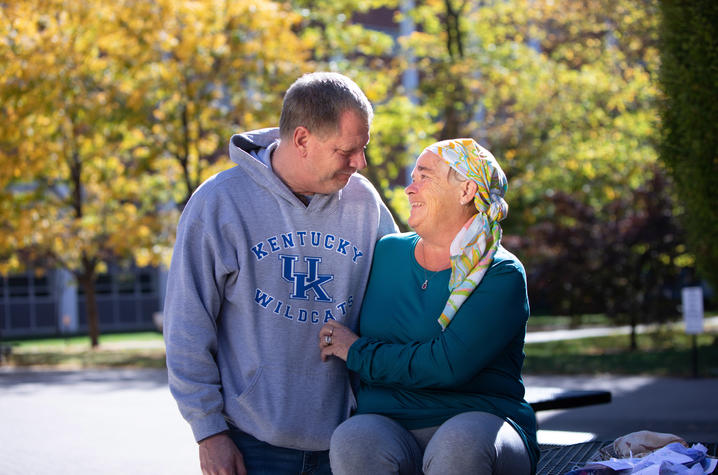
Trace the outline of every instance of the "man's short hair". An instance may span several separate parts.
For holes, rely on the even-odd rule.
[[[305,127],[314,134],[323,135],[338,131],[340,117],[346,110],[354,110],[370,124],[373,117],[373,112],[371,104],[357,84],[349,78],[339,73],[325,72],[317,72],[303,75],[292,84],[285,94],[279,123],[280,137],[289,140],[297,127],[301,126]]]

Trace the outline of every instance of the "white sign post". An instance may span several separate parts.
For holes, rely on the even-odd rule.
[[[682,303],[686,334],[692,334],[692,363],[693,377],[698,378],[698,360],[697,339],[696,335],[703,332],[703,301],[702,288],[697,286],[695,287],[684,287],[682,290]]]
[[[701,287],[695,286],[697,287],[684,287],[682,290],[682,303],[685,326],[685,330],[687,334],[699,334],[703,332],[703,318],[704,314],[703,305],[703,296]]]

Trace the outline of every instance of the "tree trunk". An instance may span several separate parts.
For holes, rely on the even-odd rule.
[[[632,312],[630,320],[631,331],[630,336],[630,350],[635,352],[638,348],[637,341],[637,323],[638,325],[637,318],[635,312]]]
[[[573,329],[577,329],[580,328],[582,320],[582,315],[578,313],[571,313],[570,318],[569,328]]]
[[[99,324],[99,315],[97,307],[95,288],[95,283],[96,277],[93,269],[87,270],[78,279],[84,291],[86,302],[86,311],[88,323],[88,329],[91,342],[91,346],[94,350],[99,344],[99,337],[100,333]]]

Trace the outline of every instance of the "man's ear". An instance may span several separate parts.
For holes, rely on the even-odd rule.
[[[299,126],[295,128],[293,136],[293,144],[302,158],[305,158],[308,154],[308,145],[309,139],[311,134],[307,128],[302,126]]]
[[[470,179],[466,179],[462,184],[461,194],[460,199],[461,204],[465,205],[471,202],[478,191],[478,187],[477,183]]]

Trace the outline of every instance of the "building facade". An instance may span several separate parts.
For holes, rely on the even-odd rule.
[[[86,334],[88,329],[85,294],[76,284],[71,274],[63,270],[53,270],[41,274],[32,271],[0,277],[0,335],[1,339],[78,334]],[[95,286],[100,332],[134,331],[159,329],[155,321],[162,307],[166,272],[156,268],[123,268],[111,266],[108,272],[99,276]]]

